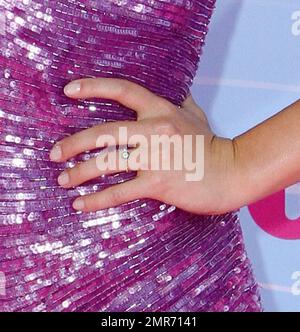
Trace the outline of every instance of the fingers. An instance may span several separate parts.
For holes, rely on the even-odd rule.
[[[65,161],[74,156],[85,151],[86,151],[107,146],[126,145],[128,144],[128,139],[133,136],[138,134],[141,135],[146,135],[151,132],[151,124],[147,121],[119,121],[117,122],[112,122],[106,123],[89,128],[76,133],[57,142],[50,152],[50,158],[52,161],[59,162]]]
[[[136,111],[139,118],[151,117],[155,114],[157,114],[166,108],[171,108],[172,103],[161,97],[156,95],[149,90],[135,83],[125,79],[109,78],[85,78],[70,82],[69,84],[65,86],[64,91],[67,96],[73,98],[95,98],[95,97],[115,100],[121,104]]]
[[[138,112],[138,120],[156,117],[160,115],[166,115],[178,109],[172,103],[137,84],[124,79],[106,78],[86,78],[84,79],[76,80],[68,84],[65,88],[65,93],[72,98],[80,98],[101,97],[115,100],[132,109]],[[141,121],[122,121],[120,122],[111,122],[92,127],[65,138],[56,144],[50,153],[50,160],[57,162],[62,162],[82,152],[105,146],[127,144],[127,137],[119,135],[119,127],[127,127],[129,137],[135,134],[146,134],[151,132],[151,128],[144,127],[148,122],[140,124]],[[112,143],[104,141],[112,139]]]
[[[73,203],[73,208],[85,212],[90,212],[113,207],[128,202],[138,199],[147,197],[147,191],[148,186],[142,178],[137,177],[132,180],[127,181],[120,184],[114,185],[100,192],[93,194],[86,195],[76,199]]]
[[[98,156],[87,161],[76,164],[73,168],[69,168],[61,173],[58,178],[58,182],[63,188],[68,188],[79,185],[89,180],[93,179],[102,175],[112,174],[124,171],[135,171],[139,170],[130,168],[130,165],[127,160],[123,159],[120,151],[115,150],[113,151],[102,151]],[[130,149],[127,151],[132,152]]]

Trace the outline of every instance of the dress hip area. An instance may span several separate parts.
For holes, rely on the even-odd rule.
[[[64,163],[54,163],[49,160],[49,152],[55,142],[76,132],[107,121],[136,120],[136,113],[114,101],[97,98],[86,100],[73,100],[63,95],[63,87],[71,80],[86,77],[114,77],[127,79],[143,86],[177,105],[181,104],[186,97],[195,75],[211,16],[215,7],[215,0],[90,0],[86,1],[68,0],[1,0],[0,5],[1,20],[0,43],[0,306],[0,311],[191,311],[261,311],[260,296],[244,246],[237,211],[219,215],[195,215],[155,200],[141,199],[114,208],[88,213],[77,212],[71,207],[75,197],[99,191],[111,185],[132,179],[136,173],[131,172],[102,176],[69,190],[58,186],[57,178],[62,170],[96,155],[97,151],[83,153]]]

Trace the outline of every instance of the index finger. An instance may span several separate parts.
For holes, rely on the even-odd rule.
[[[158,115],[158,114],[169,109],[172,104],[167,100],[153,93],[140,85],[125,79],[113,78],[85,78],[70,82],[69,84],[65,86],[64,91],[66,95],[72,98],[99,98],[112,99],[133,110],[136,111],[139,118],[147,118]]]

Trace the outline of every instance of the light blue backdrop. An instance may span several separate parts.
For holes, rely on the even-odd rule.
[[[300,0],[217,0],[216,8],[210,24],[210,27],[199,68],[192,90],[194,97],[200,106],[206,111],[212,127],[217,134],[228,137],[234,137],[269,117],[300,98]],[[279,239],[267,233],[258,226],[250,213],[248,206],[241,209],[240,216],[249,255],[252,260],[256,277],[260,285],[265,311],[300,311],[300,236],[295,240]],[[300,222],[300,185],[297,184],[285,190],[285,213],[290,223]]]

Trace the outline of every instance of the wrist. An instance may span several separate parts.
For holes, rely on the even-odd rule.
[[[243,205],[245,198],[243,198],[241,194],[242,188],[241,182],[243,182],[242,178],[244,175],[241,169],[241,165],[238,160],[239,156],[238,147],[235,140],[215,135],[211,141],[211,156],[212,154],[211,162],[209,166],[213,171],[217,185],[216,192],[214,193],[216,200],[218,203],[218,213],[225,213],[239,208]]]
[[[248,148],[248,138],[244,134],[234,137],[232,141],[234,151],[235,169],[235,180],[233,183],[234,192],[236,192],[236,204],[240,207],[248,205],[256,201],[266,195],[264,186],[266,185],[266,181],[264,181],[263,177],[263,173],[262,164],[256,162],[259,156],[256,151]]]

